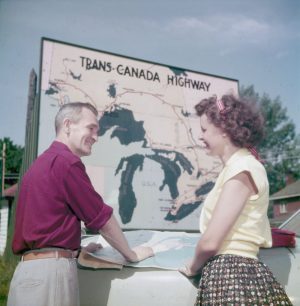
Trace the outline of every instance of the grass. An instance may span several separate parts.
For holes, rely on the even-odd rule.
[[[13,275],[16,265],[16,263],[6,262],[2,256],[0,256],[0,306],[5,306],[7,302],[7,297],[9,289],[10,281]]]

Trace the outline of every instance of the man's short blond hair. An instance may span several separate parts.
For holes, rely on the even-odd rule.
[[[71,102],[73,103],[68,103],[61,106],[55,118],[55,129],[56,135],[58,134],[61,129],[64,119],[68,118],[71,121],[76,123],[80,120],[83,107],[84,108],[90,110],[96,117],[98,116],[98,112],[96,108],[91,104],[90,103],[78,102]]]

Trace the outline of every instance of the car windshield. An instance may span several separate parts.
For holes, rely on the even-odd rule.
[[[300,237],[300,209],[295,213],[286,221],[279,227],[282,229],[284,229],[289,230],[295,232],[297,237]]]

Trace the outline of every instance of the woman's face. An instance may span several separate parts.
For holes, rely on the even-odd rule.
[[[200,139],[204,144],[207,154],[213,156],[221,156],[223,151],[224,145],[224,133],[222,130],[211,123],[208,118],[204,113],[200,118],[200,123],[202,134],[200,138]]]

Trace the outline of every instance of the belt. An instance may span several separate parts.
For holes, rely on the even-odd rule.
[[[55,259],[62,258],[73,258],[73,259],[77,258],[78,254],[78,251],[64,250],[53,250],[51,251],[36,251],[28,252],[22,256],[22,261],[25,261],[38,259],[42,259],[57,258]]]

